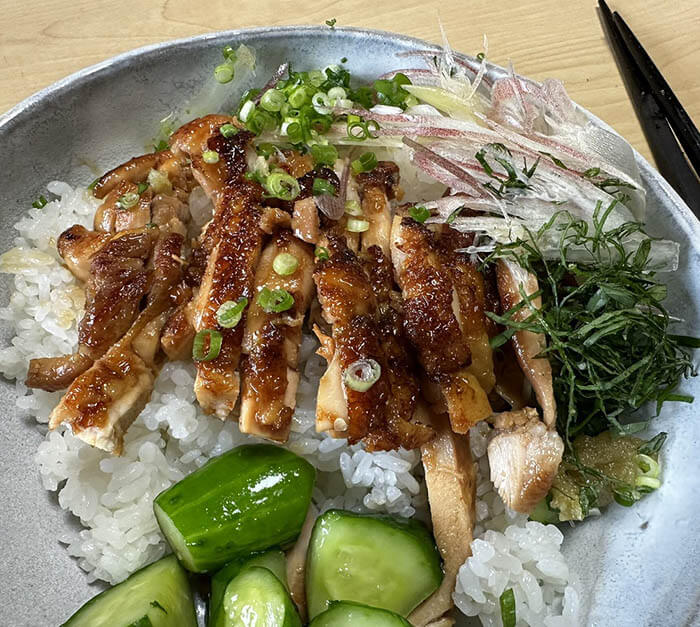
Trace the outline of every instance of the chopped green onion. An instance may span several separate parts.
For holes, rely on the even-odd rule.
[[[286,129],[286,133],[289,138],[289,141],[293,144],[303,143],[304,138],[304,134],[303,129],[300,123],[296,122],[293,122],[288,125]]]
[[[500,608],[503,627],[515,627],[516,623],[516,606],[514,593],[512,588],[509,588],[502,593],[499,599]]]
[[[205,163],[212,164],[218,163],[219,159],[219,153],[213,150],[208,150],[203,152],[202,157]]]
[[[450,214],[447,218],[446,221],[447,224],[452,224],[459,215],[464,208],[463,206],[459,207],[452,212]]]
[[[346,90],[341,87],[334,87],[329,89],[327,93],[328,98],[332,100],[345,99],[347,96]]]
[[[246,122],[251,113],[255,110],[255,104],[252,100],[247,100],[242,106],[239,113],[239,118],[242,122]]]
[[[278,275],[285,276],[293,274],[297,269],[299,265],[298,259],[289,253],[283,252],[285,253],[280,253],[273,259],[273,269]]]
[[[344,64],[345,63],[348,61],[347,57],[342,57],[340,62]]]
[[[347,230],[351,232],[364,232],[369,229],[370,223],[366,220],[350,217],[347,221]]]
[[[641,475],[646,477],[657,478],[660,473],[660,465],[656,460],[645,454],[641,453],[636,456],[636,461],[638,466],[641,471]]]
[[[88,187],[89,190],[94,190],[101,177],[98,177],[92,181]]]
[[[363,214],[361,206],[359,202],[355,200],[347,200],[345,206],[345,213],[351,216],[359,216]]]
[[[139,199],[139,195],[133,192],[129,192],[119,197],[117,203],[120,208],[127,210],[132,208],[138,203]]]
[[[422,206],[414,206],[409,209],[409,214],[416,222],[423,223],[430,217],[431,213],[428,209]]]
[[[140,195],[144,193],[148,188],[150,184],[143,182],[142,182],[138,184],[138,194]]]
[[[294,298],[287,290],[281,289],[271,290],[265,286],[259,293],[257,299],[258,305],[267,313],[278,313],[289,310],[294,304]]]
[[[268,158],[273,155],[276,151],[274,144],[268,142],[264,142],[256,145],[256,151],[258,155],[263,157],[267,159]]]
[[[336,17],[325,21],[325,24],[331,28],[332,29],[334,29],[337,21]]]
[[[362,141],[366,139],[378,137],[374,133],[379,129],[379,125],[375,120],[365,121],[357,115],[349,114],[347,117],[347,136],[351,139],[358,141]]]
[[[192,356],[195,361],[209,361],[215,359],[220,353],[222,342],[222,335],[219,331],[211,329],[201,329],[195,336],[192,351]],[[208,340],[208,347],[205,353],[204,347]]]
[[[263,95],[260,101],[260,106],[264,109],[271,112],[276,112],[280,111],[286,100],[284,95],[280,90],[274,89],[268,89]]]
[[[476,60],[481,62],[482,61],[485,59],[485,53],[483,52],[481,52],[476,55]]]
[[[333,166],[338,158],[338,153],[336,148],[331,145],[325,145],[315,144],[311,146],[311,154],[315,165],[324,165]]]
[[[237,128],[232,124],[228,123],[221,126],[219,130],[222,136],[228,139],[234,136],[239,132]]]
[[[343,378],[345,385],[351,389],[360,392],[365,392],[370,388],[379,380],[382,370],[380,364],[374,359],[369,358],[367,359],[360,359],[354,362],[345,370]]]
[[[391,79],[380,79],[375,81],[373,85],[376,93],[377,101],[382,104],[390,106],[398,106],[402,108],[406,108],[406,98],[410,95],[408,91],[402,88],[403,85],[410,85],[411,81],[406,75],[399,72]]]
[[[45,207],[48,202],[44,195],[40,195],[38,199],[32,203],[32,207],[39,209]]]
[[[315,257],[320,261],[328,260],[330,256],[329,253],[328,249],[324,247],[316,247],[314,253]]]
[[[301,191],[297,179],[290,175],[284,172],[274,172],[268,176],[265,182],[265,186],[270,196],[290,201],[297,197]]]
[[[337,190],[334,185],[325,179],[319,178],[314,178],[313,183],[312,189],[313,195],[323,195],[321,194],[335,195]]]
[[[354,173],[358,174],[371,171],[376,167],[378,162],[375,153],[371,152],[366,152],[357,159],[351,162],[351,166]]]
[[[245,297],[241,297],[236,301],[226,301],[217,309],[217,321],[220,326],[224,328],[234,328],[240,321],[244,310],[248,303],[248,299]]]
[[[647,488],[651,490],[656,490],[661,486],[661,482],[658,478],[641,475],[636,478],[635,485],[641,488]]]
[[[225,60],[226,59],[235,59],[235,50],[232,45],[226,45],[222,50],[222,54]]]
[[[293,90],[289,95],[288,100],[290,106],[297,109],[303,106],[309,99],[309,95],[305,87],[303,85]]]
[[[167,175],[163,172],[151,168],[148,175],[148,183],[156,194],[172,192],[172,185]]]
[[[215,67],[214,72],[214,76],[217,81],[221,84],[225,84],[231,82],[234,77],[234,69],[233,64],[229,61],[227,61]]]
[[[156,223],[150,222],[145,225],[147,229],[153,229],[158,228],[158,225]]]

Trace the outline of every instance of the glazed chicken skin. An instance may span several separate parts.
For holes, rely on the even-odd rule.
[[[439,386],[440,395],[433,394],[427,389],[429,401],[440,402],[442,396],[454,430],[458,433],[467,433],[469,428],[492,413],[486,392],[472,370],[472,346],[485,354],[487,335],[484,328],[479,332],[478,293],[465,285],[455,288],[457,273],[462,262],[458,259],[449,259],[445,248],[439,246],[437,236],[425,226],[412,219],[395,216],[392,228],[391,250],[397,281],[401,288],[404,301],[404,328],[415,349],[429,381]]]
[[[298,364],[299,347],[302,339],[302,326],[314,294],[313,272],[314,256],[310,246],[293,236],[290,230],[283,230],[273,236],[262,252],[256,273],[254,293],[259,295],[262,290],[285,290],[293,299],[293,305],[283,312],[265,311],[257,301],[249,304],[243,340],[242,383],[241,409],[239,423],[241,431],[280,441],[286,441],[289,435],[299,379]],[[298,265],[294,271],[284,276],[274,271],[274,261],[279,254],[291,255]]]
[[[63,389],[77,376],[86,370],[126,333],[139,313],[141,301],[149,287],[150,273],[146,266],[158,237],[158,229],[144,228],[119,233],[108,237],[99,250],[91,256],[86,286],[86,299],[85,312],[78,326],[79,346],[77,355],[38,359],[30,361],[26,385],[52,391]],[[72,227],[59,238],[58,247],[63,253],[71,249],[74,242],[82,243],[83,239],[74,239],[66,233],[76,233],[76,227]]]
[[[195,183],[185,159],[166,150],[136,157],[103,175],[96,183],[93,191],[94,197],[104,200],[95,213],[94,228],[96,232],[114,233],[124,230],[144,227],[150,223],[185,234],[184,225],[189,221],[188,198]]]
[[[49,417],[49,426],[52,430],[62,424],[69,425],[74,435],[91,445],[118,455],[122,452],[124,434],[149,400],[155,380],[163,360],[160,350],[160,333],[177,300],[178,285],[181,280],[182,267],[176,257],[180,254],[184,238],[178,233],[161,233],[155,245],[149,278],[150,288],[146,306],[121,339],[115,343],[84,372],[75,378],[64,396]],[[150,229],[151,234],[159,229]]]

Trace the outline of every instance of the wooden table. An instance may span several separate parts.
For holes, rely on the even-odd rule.
[[[399,32],[440,43],[439,18],[444,23],[451,45],[459,51],[476,53],[483,49],[482,34],[488,35],[490,60],[504,64],[511,58],[518,72],[535,78],[556,77],[563,79],[572,98],[612,125],[648,158],[648,149],[603,35],[593,0],[519,0],[510,3],[491,0],[348,0],[319,3],[308,0],[59,0],[38,0],[33,3],[17,0],[0,0],[0,113],[37,90],[81,68],[141,45],[208,32],[249,26],[320,23],[336,17],[338,25],[362,26]],[[655,60],[692,117],[700,122],[700,3],[696,0],[609,0],[612,7],[620,11]]]

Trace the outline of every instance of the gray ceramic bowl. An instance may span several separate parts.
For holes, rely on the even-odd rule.
[[[385,32],[319,27],[283,27],[224,32],[151,46],[130,52],[72,75],[24,101],[0,119],[0,251],[12,246],[12,225],[50,179],[60,179],[84,184],[95,177],[86,164],[103,171],[142,151],[162,118],[197,91],[218,61],[222,45],[244,43],[255,47],[258,59],[257,81],[263,82],[283,60],[290,60],[294,66],[321,67],[345,57],[353,74],[369,78],[406,64],[395,53],[426,48],[426,42]],[[570,563],[585,585],[585,623],[591,625],[642,626],[700,624],[700,587],[697,583],[700,555],[696,517],[700,511],[700,457],[696,448],[700,433],[697,406],[678,405],[666,407],[655,425],[671,434],[665,451],[664,487],[630,510],[615,505],[601,517],[567,530],[565,549]],[[59,509],[53,496],[41,488],[33,457],[43,436],[32,419],[17,410],[13,385],[0,382],[0,464],[2,551],[0,558],[1,623],[12,627],[55,625],[97,592],[56,539],[77,522]],[[670,310],[684,320],[678,331],[696,333],[700,327],[700,225],[676,194],[640,155],[636,155],[648,194],[649,229],[655,234],[681,242],[681,269],[670,278]],[[685,383],[683,392],[700,396],[698,379]],[[8,330],[0,327],[5,345],[10,340]]]

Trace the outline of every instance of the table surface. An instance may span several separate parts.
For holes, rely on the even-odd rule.
[[[502,65],[512,60],[518,72],[537,79],[556,77],[562,79],[573,99],[613,126],[649,159],[651,155],[602,32],[593,0],[525,0],[503,3],[487,0],[384,0],[378,3],[365,0],[349,0],[318,3],[307,0],[264,0],[236,2],[217,0],[196,3],[191,0],[39,0],[32,4],[15,0],[0,0],[0,113],[36,91],[73,72],[127,50],[155,42],[221,30],[256,26],[294,24],[318,24],[335,17],[338,24],[390,30],[440,43],[440,20],[454,49],[475,54],[483,49],[483,35],[488,35],[489,59]],[[660,68],[692,118],[700,122],[700,5],[697,0],[609,0],[609,4],[623,15]]]

